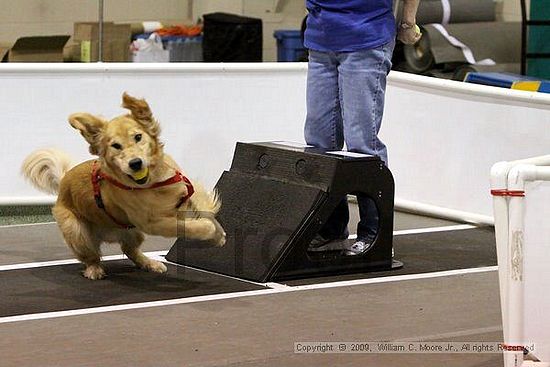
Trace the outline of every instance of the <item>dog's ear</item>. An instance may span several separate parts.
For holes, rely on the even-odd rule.
[[[145,128],[149,135],[154,137],[158,137],[160,133],[160,126],[156,120],[153,117],[152,113],[148,104],[144,99],[138,99],[131,96],[126,93],[124,93],[122,97],[122,107],[128,109],[131,113],[132,118]]]
[[[104,121],[97,117],[87,113],[76,113],[69,116],[69,122],[72,127],[80,131],[81,134],[84,138],[90,145],[89,149],[90,153],[96,155],[100,155],[101,151],[101,147],[100,142],[102,136],[102,132],[105,125]]]

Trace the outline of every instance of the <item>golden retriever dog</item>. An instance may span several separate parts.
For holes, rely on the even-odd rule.
[[[159,141],[160,127],[145,100],[134,98],[124,93],[122,106],[131,112],[108,121],[88,113],[76,113],[69,117],[69,124],[79,131],[89,145],[89,152],[99,157],[72,167],[71,160],[63,152],[53,149],[38,150],[27,157],[22,166],[23,175],[37,188],[45,192],[59,194],[52,212],[66,242],[78,260],[85,264],[84,277],[91,279],[101,279],[106,275],[100,263],[101,257],[100,244],[105,243],[119,243],[123,253],[139,267],[148,271],[163,273],[168,269],[163,263],[146,257],[140,249],[145,234],[169,237],[180,237],[209,241],[218,246],[224,246],[226,234],[214,217],[221,205],[216,192],[207,192],[200,185],[191,183],[171,157],[163,152],[163,144]]]

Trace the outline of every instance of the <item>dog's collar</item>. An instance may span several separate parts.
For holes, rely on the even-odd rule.
[[[92,170],[91,179],[93,188],[94,198],[97,206],[104,211],[107,216],[120,227],[127,229],[135,228],[135,226],[131,224],[126,224],[119,221],[106,210],[101,194],[100,186],[100,182],[104,180],[121,189],[130,191],[152,189],[170,185],[180,182],[184,182],[187,187],[187,194],[182,197],[178,202],[176,206],[176,210],[194,194],[194,188],[189,179],[180,172],[176,171],[175,175],[162,182],[158,182],[146,188],[128,186],[120,182],[114,178],[101,171],[98,162],[94,161],[92,165]]]

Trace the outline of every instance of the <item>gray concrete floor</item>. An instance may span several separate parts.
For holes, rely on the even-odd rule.
[[[307,355],[294,353],[294,343],[302,341],[395,341],[399,340],[438,341],[502,341],[496,272],[450,277],[307,291],[134,310],[5,324],[0,324],[0,351],[4,366],[284,366],[502,366],[501,356],[497,354],[466,354],[462,355],[434,354],[389,354],[355,355],[339,354]]]
[[[479,273],[311,290],[159,307],[101,313],[41,320],[0,323],[0,366],[286,366],[492,366],[502,366],[502,357],[495,354],[294,354],[294,343],[301,341],[502,341],[502,335],[497,272]],[[0,228],[0,264],[7,264],[71,258],[54,224],[37,226]],[[457,223],[397,213],[395,219],[395,230],[453,225]],[[145,251],[167,250],[174,241],[154,237],[147,240]],[[121,253],[117,247],[106,247],[105,254]],[[352,215],[352,224],[357,221],[356,215]]]

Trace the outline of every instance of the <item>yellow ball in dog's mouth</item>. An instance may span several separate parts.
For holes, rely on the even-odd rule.
[[[135,181],[139,181],[145,179],[148,175],[149,171],[150,170],[146,167],[139,171],[132,174],[131,176]]]

